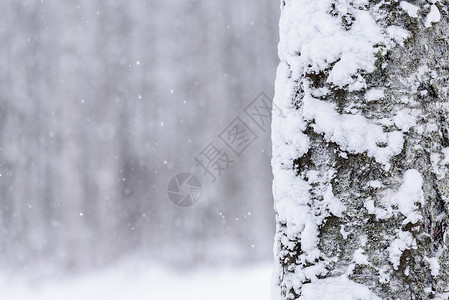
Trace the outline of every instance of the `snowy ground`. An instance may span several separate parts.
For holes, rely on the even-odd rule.
[[[235,269],[205,269],[196,271],[180,273],[160,267],[148,271],[127,266],[71,279],[63,279],[54,282],[31,286],[8,279],[2,276],[0,280],[0,299],[17,300],[58,300],[62,299],[105,300],[129,299],[136,300],[175,300],[240,300],[247,299],[270,300],[270,290],[271,264],[262,264],[251,267],[243,267]]]

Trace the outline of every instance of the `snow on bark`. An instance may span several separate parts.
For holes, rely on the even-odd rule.
[[[282,0],[281,7],[279,55],[281,61],[277,73],[274,103],[283,111],[281,115],[274,114],[272,126],[273,156],[272,163],[274,176],[273,191],[277,216],[277,230],[274,249],[276,262],[273,279],[273,299],[395,299],[405,297],[409,299],[447,299],[449,265],[446,238],[449,195],[449,141],[448,110],[449,46],[448,1],[405,1],[383,0],[379,1],[357,0]]]

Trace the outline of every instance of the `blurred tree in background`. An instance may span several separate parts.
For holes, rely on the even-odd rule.
[[[232,121],[253,98],[263,91],[271,95],[277,61],[276,53],[278,2],[249,0],[237,2],[183,0],[179,1],[121,1],[77,0],[21,1],[5,0],[0,3],[0,219],[0,250],[2,266],[31,270],[40,268],[73,271],[105,265],[127,255],[138,255],[147,259],[187,266],[198,263],[235,262],[270,258],[274,223],[272,209],[269,132],[262,135],[220,179],[213,183],[203,180],[203,195],[196,205],[187,209],[176,208],[167,198],[166,190],[169,179],[179,171],[188,171],[194,163],[193,158]]]

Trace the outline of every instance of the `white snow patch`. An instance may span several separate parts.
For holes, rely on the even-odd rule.
[[[395,125],[404,132],[408,132],[410,128],[416,125],[416,118],[413,116],[409,114],[404,111],[398,111],[396,115],[393,120]]]
[[[425,27],[431,27],[432,25],[432,23],[436,23],[440,21],[441,17],[440,11],[439,10],[437,6],[433,4],[429,13],[426,17],[425,24],[424,22]]]
[[[379,188],[383,187],[383,183],[382,185],[381,181],[377,180],[373,180],[368,182],[368,186],[375,188]]]
[[[362,253],[364,252],[363,249],[357,249],[354,253],[353,258],[354,262],[361,265],[369,265],[368,259],[366,255]]]
[[[415,213],[416,207],[416,203],[421,203],[419,204],[424,205],[424,197],[422,189],[423,180],[421,174],[417,170],[413,169],[408,169],[404,174],[403,182],[398,191],[391,200],[393,204],[397,204],[399,210],[404,216],[409,217],[415,220],[417,218],[413,214]]]
[[[449,162],[449,147],[444,148],[442,149],[442,153],[443,153],[445,157],[444,156],[443,164],[448,164]]]
[[[414,211],[410,213],[409,213],[402,223],[404,225],[409,224],[407,223],[415,224],[419,221],[423,219],[422,215],[418,211]]]
[[[276,201],[275,206],[279,222],[285,222],[287,225],[287,235],[292,236],[296,236],[297,234],[305,229],[306,222],[312,222],[308,209],[305,209],[307,202],[310,197],[309,191],[310,187],[308,183],[300,178],[293,175],[293,170],[278,169],[273,180],[273,193],[274,199],[279,199],[282,201]]]
[[[334,299],[343,300],[352,300],[356,299],[361,300],[382,300],[372,292],[365,286],[354,282],[350,280],[344,275],[337,277],[332,277],[319,280],[303,285],[301,300],[336,300]]]
[[[309,254],[309,260],[313,261],[314,259],[319,257],[319,251],[315,257],[315,250],[317,250],[318,252],[317,246],[319,239],[318,237],[319,233],[317,226],[313,221],[314,220],[310,217],[306,219],[304,224],[304,228],[301,233],[301,247],[308,256]]]
[[[361,70],[368,72],[374,71],[375,53],[374,45],[385,41],[381,32],[381,28],[377,25],[372,15],[367,11],[356,9],[350,11],[356,19],[348,32],[341,28],[340,18],[331,16],[328,11],[332,4],[332,0],[313,1],[297,0],[295,1],[287,1],[282,13],[280,23],[280,32],[281,40],[279,44],[279,54],[281,61],[285,61],[291,66],[293,79],[297,79],[306,71],[319,71],[325,69],[329,64],[337,62],[329,73],[328,82],[338,86],[344,86],[348,84],[357,84],[357,79],[350,78]],[[350,5],[338,5],[343,14]]]
[[[399,237],[393,241],[388,249],[389,253],[389,259],[391,263],[392,263],[395,270],[397,270],[399,265],[400,265],[400,259],[402,255],[403,252],[408,249],[415,248],[416,248],[416,242],[413,236],[410,232],[400,231],[398,231],[398,235]]]
[[[277,106],[283,113],[282,115],[273,114],[272,132],[273,150],[273,158],[272,165],[277,167],[281,166],[286,169],[291,169],[293,160],[294,159],[301,156],[308,151],[309,145],[309,138],[302,132],[305,128],[305,123],[299,112],[294,109],[291,100],[291,95],[293,88],[293,83],[283,78],[288,77],[289,72],[288,67],[285,63],[281,63],[278,68],[276,77],[275,88],[275,95],[273,108]]]
[[[349,235],[352,231],[347,231],[346,232],[345,227],[344,225],[340,225],[340,232],[344,240],[346,240]]]
[[[326,204],[329,211],[331,213],[335,216],[340,217],[342,216],[342,212],[345,211],[346,207],[344,205],[341,201],[341,200],[335,197],[332,190],[332,186],[328,186],[323,198],[324,203]]]
[[[414,5],[410,3],[405,1],[401,1],[400,4],[401,8],[411,17],[416,18],[418,18],[418,15],[419,7]]]
[[[141,267],[138,262],[133,265],[116,265],[106,270],[94,272],[83,276],[68,278],[60,278],[56,280],[47,282],[28,284],[18,279],[12,279],[10,274],[0,274],[0,294],[2,299],[13,300],[78,300],[82,299],[89,300],[121,300],[125,299],[140,300],[156,299],[167,300],[204,300],[208,299],[221,300],[244,300],[251,299],[270,300],[270,289],[272,264],[269,262],[247,267],[232,267],[207,268],[182,272],[162,266],[151,265],[153,266]]]
[[[409,276],[410,272],[410,268],[411,267],[407,266],[404,271],[404,275]]]
[[[365,247],[368,241],[368,236],[364,234],[362,236],[361,234],[359,238],[360,244],[361,246]]]
[[[425,259],[429,264],[431,271],[431,275],[433,276],[437,276],[439,275],[440,267],[439,262],[437,257],[433,257],[429,258],[430,257],[425,257]]]
[[[365,95],[365,99],[368,101],[375,101],[380,99],[384,97],[384,89],[371,89],[367,91]]]
[[[310,183],[318,183],[319,181],[319,174],[321,174],[317,171],[315,170],[311,170],[307,172],[307,176],[309,184]]]
[[[308,120],[314,120],[316,124],[312,125],[316,133],[324,133],[326,139],[338,144],[343,151],[348,151],[352,153],[360,153],[367,152],[367,156],[374,157],[380,163],[382,163],[389,168],[389,160],[393,155],[397,155],[402,151],[403,143],[403,135],[401,131],[384,132],[382,126],[371,123],[364,117],[360,115],[340,114],[336,111],[334,104],[322,101],[314,98],[305,92],[304,100],[304,117]],[[386,147],[379,146],[379,144],[386,144]]]
[[[407,30],[401,27],[394,25],[387,27],[387,32],[390,38],[400,45],[402,46],[404,45],[404,41],[410,36],[410,32]]]
[[[379,207],[376,207],[374,203],[374,200],[367,200],[364,205],[368,212],[368,213],[376,216],[376,219],[385,219],[391,216],[391,213],[384,209]]]
[[[388,283],[390,281],[390,277],[388,268],[389,267],[385,266],[380,269],[379,270],[379,281],[383,283]]]
[[[382,207],[375,206],[374,200],[370,199],[366,200],[364,206],[367,210],[369,214],[375,215],[377,219],[386,219],[394,215],[398,212],[406,217],[403,223],[404,225],[410,223],[415,224],[422,219],[422,215],[417,208],[416,204],[424,205],[424,195],[422,189],[423,180],[421,175],[416,169],[409,169],[404,174],[403,181],[397,192],[393,192],[390,190],[386,190],[381,203]],[[392,205],[396,205],[398,209],[394,210]]]

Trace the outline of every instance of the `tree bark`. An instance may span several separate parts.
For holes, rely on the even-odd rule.
[[[273,299],[449,299],[449,265],[447,232],[449,191],[449,137],[448,130],[449,44],[448,1],[336,1],[283,0],[281,6],[279,57],[281,61],[278,70],[274,103],[282,110],[282,114],[273,113],[272,135],[273,143],[273,189],[277,219],[277,227],[274,250],[276,259]]]

